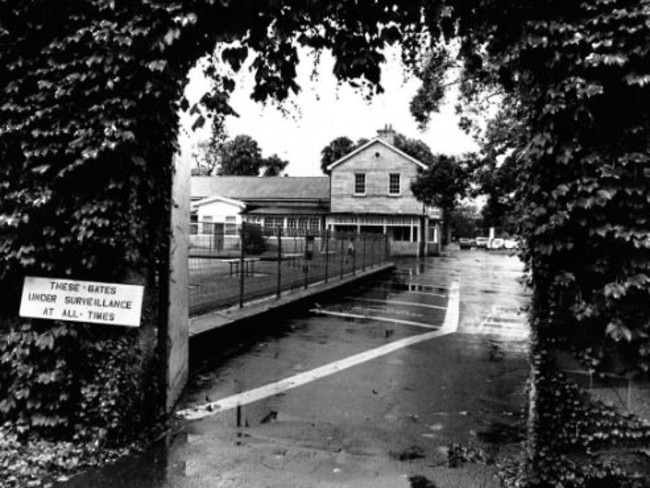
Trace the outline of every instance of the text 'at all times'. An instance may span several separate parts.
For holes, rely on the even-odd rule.
[[[143,287],[135,285],[101,283],[72,280],[52,279],[32,277],[26,277],[24,287],[20,315],[25,316],[61,320],[84,321],[99,323],[114,323],[118,325],[139,325]]]

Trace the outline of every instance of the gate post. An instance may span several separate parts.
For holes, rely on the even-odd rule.
[[[329,230],[327,227],[325,230],[325,275],[324,280],[326,284],[328,281],[329,255]]]
[[[389,235],[385,234],[384,245],[384,260],[385,262],[388,261],[389,255],[389,243],[388,236]]]
[[[277,298],[280,298],[281,294],[281,277],[282,255],[282,228],[278,226],[278,237],[277,235],[278,243],[277,241],[278,249],[278,265],[277,272],[278,276],[277,281]]]
[[[166,357],[162,358],[165,386],[165,411],[170,412],[179,398],[188,379],[189,367],[189,333],[188,329],[189,291],[189,277],[190,193],[190,164],[184,164],[179,155],[175,155],[174,160],[175,170],[172,177],[172,200],[170,220],[171,228],[169,262],[168,308],[166,330],[166,343],[162,349]]]
[[[239,308],[243,308],[244,298],[244,274],[245,244],[245,231],[246,223],[242,221],[241,234],[240,256],[239,269],[240,284],[239,303]]]
[[[344,240],[340,239],[340,278],[342,279],[344,275]],[[340,233],[339,236],[340,237]]]
[[[353,241],[352,250],[353,248],[352,257],[352,276],[356,275],[356,257],[358,244],[357,240],[358,234],[353,234]]]

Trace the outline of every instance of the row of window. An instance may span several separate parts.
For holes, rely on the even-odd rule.
[[[402,242],[418,242],[418,227],[414,226],[385,226],[386,232],[393,241]],[[383,234],[384,230],[384,226],[363,226],[359,229],[358,225],[343,225],[337,224],[333,226],[335,232],[348,232],[355,233],[359,231],[367,234],[372,233]]]
[[[314,232],[318,233],[320,229],[320,219],[316,217],[301,218],[291,217],[286,217],[286,227],[284,227],[284,217],[267,216],[263,218],[251,216],[247,218],[248,223],[256,224],[263,228],[265,233],[274,235],[278,228],[282,228],[287,233],[284,235],[303,235]],[[191,225],[190,234],[196,235],[200,233],[204,235],[238,236],[236,217],[227,215],[225,223],[211,221],[213,216],[204,216],[202,221],[198,222],[198,216],[194,213],[191,217]],[[418,237],[418,228],[414,226],[389,226],[385,228],[394,241],[416,242]],[[357,225],[349,225],[335,224],[334,230],[340,232],[357,232]],[[384,226],[374,226],[362,226],[362,232],[383,232]],[[433,240],[432,235],[429,240]]]
[[[398,173],[390,173],[388,183],[388,195],[401,195],[401,175]],[[354,195],[366,195],[366,173],[354,173]]]
[[[199,222],[197,214],[191,214],[191,223],[190,233],[194,235],[198,234],[200,228],[202,234],[211,234],[238,235],[237,225],[235,216],[225,216],[225,223],[219,222],[213,222],[213,217],[208,215],[203,216],[202,220]],[[286,217],[286,230],[299,230],[320,231],[320,218],[316,217],[307,217],[303,218],[293,217]],[[284,217],[267,216],[263,218],[259,217],[249,216],[247,222],[262,226],[267,231],[285,227]]]
[[[201,227],[201,234],[213,234],[234,235],[238,234],[237,229],[236,216],[226,216],[225,223],[217,222],[218,223],[213,222],[212,216],[206,215],[200,223]],[[192,214],[190,217],[190,234],[197,234],[199,229],[198,214]]]
[[[308,229],[314,231],[318,231],[320,228],[320,218],[316,217],[304,218],[286,217],[286,228],[290,230],[295,229]],[[266,217],[264,220],[264,228],[275,228],[284,227],[284,217]]]

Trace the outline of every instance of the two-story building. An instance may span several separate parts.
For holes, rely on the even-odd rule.
[[[418,256],[439,253],[439,221],[441,217],[438,209],[427,208],[415,198],[411,190],[411,183],[426,165],[394,146],[395,133],[389,126],[378,132],[378,136],[328,166],[329,177],[291,177],[205,176],[192,178],[192,243],[197,246],[209,235],[211,247],[227,249],[239,245],[237,227],[243,222],[255,223],[265,230],[266,235],[272,235],[281,227],[285,236],[310,234],[317,235],[328,229],[333,232],[379,233],[389,236],[391,254]]]
[[[416,199],[411,189],[411,184],[421,170],[428,166],[393,146],[395,133],[391,127],[378,131],[378,136],[328,166],[330,174],[330,213],[327,218],[327,228],[333,231],[350,231],[387,234],[390,240],[391,255],[418,255],[433,254],[439,251],[439,229],[438,222],[441,216],[437,210],[428,208]]]

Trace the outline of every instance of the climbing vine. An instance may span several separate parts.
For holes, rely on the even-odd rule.
[[[120,387],[103,376],[100,368],[93,368],[95,387],[85,383],[86,358],[115,369],[126,384],[138,383],[138,390],[156,395],[161,357],[165,347],[166,286],[168,273],[170,189],[180,109],[195,115],[194,127],[202,126],[208,113],[217,118],[232,113],[227,97],[234,87],[232,80],[210,62],[204,71],[215,80],[210,91],[193,107],[182,95],[188,71],[201,57],[213,54],[216,41],[227,43],[216,61],[237,71],[250,54],[256,82],[252,95],[255,100],[284,99],[300,89],[295,82],[298,44],[316,49],[331,48],[338,59],[334,72],[340,80],[359,79],[368,92],[381,91],[380,75],[381,49],[387,43],[410,39],[412,58],[416,58],[419,38],[424,31],[419,5],[399,12],[388,2],[297,3],[292,8],[279,2],[193,0],[188,2],[145,0],[137,2],[82,0],[68,1],[54,9],[44,0],[20,3],[0,0],[0,74],[2,97],[0,108],[0,289],[5,305],[1,311],[0,420],[14,422],[23,434],[70,435],[70,412],[79,412],[79,422],[95,425],[94,405],[96,401],[117,411]],[[142,284],[145,288],[144,312],[139,333],[116,331],[103,335],[92,328],[16,318],[23,278],[30,275]],[[119,421],[107,420],[102,428],[124,430]],[[161,404],[159,399],[134,396],[145,405]],[[106,387],[113,391],[108,402],[101,391]],[[114,416],[105,410],[101,416],[110,419]],[[93,348],[94,341],[110,344]]]
[[[204,111],[226,114],[231,83],[223,78],[201,99],[201,107],[190,107],[182,92],[188,69],[219,41],[231,43],[219,60],[236,71],[250,55],[256,82],[252,95],[255,100],[283,100],[300,89],[295,80],[299,46],[331,50],[336,58],[334,72],[340,81],[354,80],[366,93],[381,92],[382,47],[400,42],[405,63],[435,90],[430,96],[422,94],[412,108],[426,121],[426,112],[437,107],[441,94],[437,70],[448,68],[454,55],[462,72],[462,92],[468,101],[484,87],[497,87],[517,103],[517,125],[526,129],[512,149],[520,173],[521,231],[527,242],[523,255],[531,275],[533,344],[532,357],[537,358],[559,336],[590,367],[644,375],[650,368],[650,234],[649,230],[650,119],[647,101],[650,95],[650,6],[649,0],[539,1],[482,0],[477,2],[368,0],[325,2],[194,0],[186,2],[143,0],[138,2],[79,0],[59,3],[55,10],[44,0],[25,2],[0,0],[0,288],[4,305],[1,314],[0,390],[9,398],[0,405],[0,417],[32,431],[62,435],[67,411],[87,400],[89,418],[101,393],[84,383],[70,351],[78,349],[123,371],[125,384],[137,377],[139,385],[156,383],[154,366],[162,341],[152,350],[138,349],[143,337],[157,337],[165,313],[171,173],[180,109],[196,112],[196,127],[205,122]],[[16,319],[21,281],[28,274],[145,284],[144,322],[138,337],[116,332],[114,337],[99,337],[89,329]],[[530,409],[532,470],[540,468],[549,418],[540,415],[555,390],[540,382],[546,366],[533,360],[531,396],[538,409]],[[109,346],[91,353],[94,341],[122,344],[130,352],[113,364]],[[433,70],[422,67],[427,52],[435,52]],[[54,351],[64,359],[53,363],[44,351]],[[105,378],[97,371],[89,384],[101,385]],[[454,39],[458,49],[438,49]]]
[[[539,388],[538,417],[543,428],[537,429],[539,446],[534,464],[522,463],[518,460],[510,460],[500,466],[499,473],[505,487],[525,486],[530,487],[563,486],[569,488],[577,488],[585,486],[631,487],[647,487],[647,455],[644,450],[650,441],[650,422],[629,412],[623,413],[612,405],[596,401],[558,370],[553,363],[538,366],[538,371],[545,371],[535,385]],[[550,358],[543,356],[536,359],[540,362],[548,362]]]
[[[630,419],[621,419],[621,426],[602,421],[599,413],[586,408],[578,412],[581,417],[600,419],[588,434],[577,437],[587,445],[580,454],[557,451],[568,439],[563,430],[564,424],[583,429],[566,418],[573,399],[562,384],[553,380],[551,352],[559,348],[571,350],[589,371],[607,371],[645,379],[650,367],[650,239],[650,187],[650,111],[646,102],[650,94],[650,1],[607,0],[564,2],[550,0],[523,4],[508,2],[446,2],[444,37],[458,40],[461,92],[465,103],[474,104],[487,94],[499,94],[507,110],[498,115],[510,120],[511,133],[499,131],[493,145],[516,167],[518,186],[515,194],[521,216],[520,231],[526,242],[523,252],[533,292],[530,320],[532,330],[530,390],[528,416],[528,462],[513,486],[597,486],[624,485],[624,478],[633,483],[635,476],[590,458],[586,449],[598,439],[608,446],[619,441],[617,434],[637,427]],[[439,103],[444,93],[439,90],[441,75],[428,75],[411,108],[420,122],[426,123],[429,109]],[[428,68],[448,65],[451,51],[434,51]],[[647,436],[636,440],[647,443]]]

